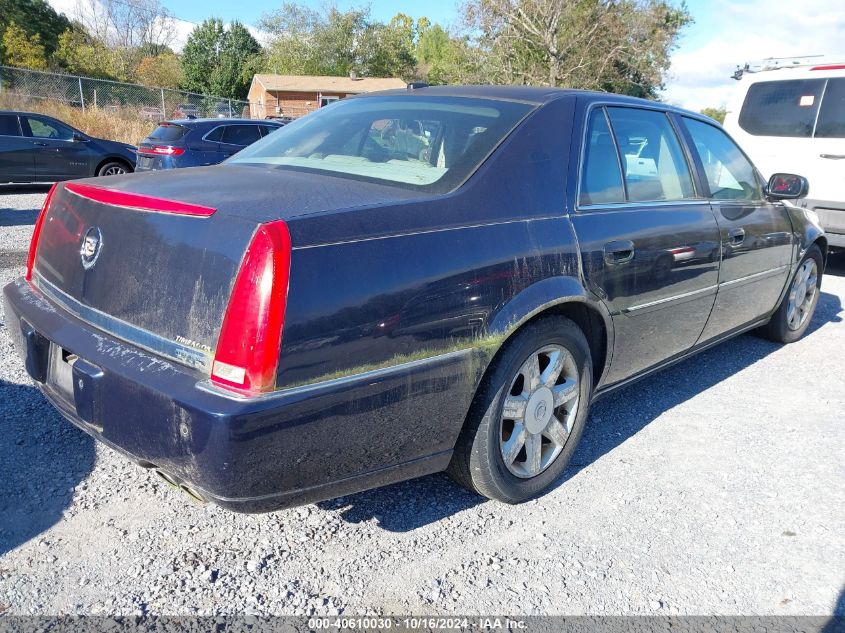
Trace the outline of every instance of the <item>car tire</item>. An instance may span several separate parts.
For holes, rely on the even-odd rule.
[[[582,434],[588,414],[592,390],[592,363],[589,347],[582,331],[570,320],[563,317],[542,317],[527,325],[507,342],[483,378],[455,448],[448,472],[458,483],[488,498],[512,504],[530,500],[553,484],[567,466]],[[556,380],[551,377],[558,365],[562,368]],[[537,360],[537,366],[531,371],[532,358]],[[538,379],[530,381],[529,374],[538,374]],[[552,414],[543,426],[549,407]],[[525,403],[524,413],[520,414],[521,402]]]
[[[133,169],[125,163],[118,161],[109,161],[100,166],[97,172],[97,176],[107,176],[127,174],[133,172]]]
[[[814,244],[807,251],[792,276],[789,287],[780,304],[773,314],[768,324],[759,328],[758,333],[771,340],[785,344],[795,342],[803,336],[810,324],[818,302],[823,268],[823,256],[818,246]]]

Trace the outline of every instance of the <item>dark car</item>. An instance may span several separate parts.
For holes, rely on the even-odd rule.
[[[325,499],[447,469],[457,480],[487,497],[513,503],[533,497],[554,483],[570,461],[595,398],[752,328],[785,344],[804,335],[816,306],[827,249],[826,238],[812,216],[781,201],[805,195],[808,185],[802,177],[780,173],[765,184],[742,151],[713,120],[666,105],[614,95],[542,88],[435,87],[351,97],[286,126],[217,167],[57,185],[36,224],[25,277],[5,287],[7,325],[31,375],[48,399],[74,424],[194,496],[239,511],[256,512]]]
[[[224,121],[216,119],[192,119],[168,121],[163,122],[146,138],[138,145],[136,172],[213,165],[219,163],[283,125],[274,121],[242,119],[229,119]]]
[[[173,119],[194,118],[199,118],[201,113],[198,105],[187,103],[189,104],[178,104],[172,116]]]
[[[37,182],[51,182],[93,176],[116,175],[133,172],[135,163],[135,148],[131,145],[92,137],[52,117],[34,113],[10,111],[0,111],[0,182],[30,183]]]

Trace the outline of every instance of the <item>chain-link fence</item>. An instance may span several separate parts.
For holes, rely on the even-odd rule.
[[[11,95],[27,100],[48,100],[62,103],[86,110],[92,108],[149,121],[157,121],[168,118],[203,117],[250,117],[249,102],[162,88],[155,88],[134,84],[4,66],[0,66],[0,95]]]

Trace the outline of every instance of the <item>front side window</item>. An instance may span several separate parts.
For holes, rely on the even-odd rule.
[[[535,106],[511,101],[459,97],[395,96],[381,96],[341,100],[290,123],[239,153],[230,163],[274,165],[284,169],[319,172],[354,179],[361,179],[439,194],[451,191],[469,177],[504,138]]]
[[[749,88],[739,115],[739,126],[750,134],[760,136],[793,137],[811,137],[825,84],[825,79],[806,79],[763,82],[754,83]]]
[[[845,78],[833,78],[828,80],[818,117],[815,132],[815,137],[832,138],[845,138]]]
[[[592,111],[588,124],[582,171],[579,201],[579,205],[620,203],[625,201],[625,193],[614,141],[603,109],[597,108]]]
[[[0,115],[0,136],[21,136],[17,115]]]
[[[33,117],[24,117],[24,120],[28,126],[32,137],[65,140],[72,140],[73,136],[73,129],[57,122]]]
[[[684,121],[694,142],[695,148],[703,164],[712,198],[719,200],[758,200],[762,198],[762,189],[753,166],[732,140],[720,129],[707,123],[684,117]]]
[[[623,107],[608,107],[607,111],[619,150],[629,200],[634,202],[678,200],[695,197],[691,174],[678,138],[666,114],[658,111]]]

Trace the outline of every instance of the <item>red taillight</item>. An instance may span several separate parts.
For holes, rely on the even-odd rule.
[[[269,391],[274,388],[282,336],[289,280],[291,249],[288,229],[283,220],[260,225],[254,235],[241,263],[228,303],[219,337],[211,373],[212,382],[231,389],[251,394]]]
[[[139,148],[136,153],[145,154],[149,154],[173,156],[179,156],[185,153],[185,149],[177,147],[162,145],[157,145],[150,148]]]
[[[204,217],[208,217],[217,212],[215,208],[167,199],[111,189],[97,186],[71,182],[64,185],[67,190],[83,198],[110,205],[130,208],[145,211]]]
[[[830,65],[826,65],[816,66],[810,69],[811,71],[822,70],[840,70],[845,69],[845,64],[832,64]]]
[[[31,239],[28,253],[25,277],[27,281],[31,280],[34,263],[39,239],[45,217],[57,186],[55,183],[49,191],[45,199],[44,203],[36,221]]]

